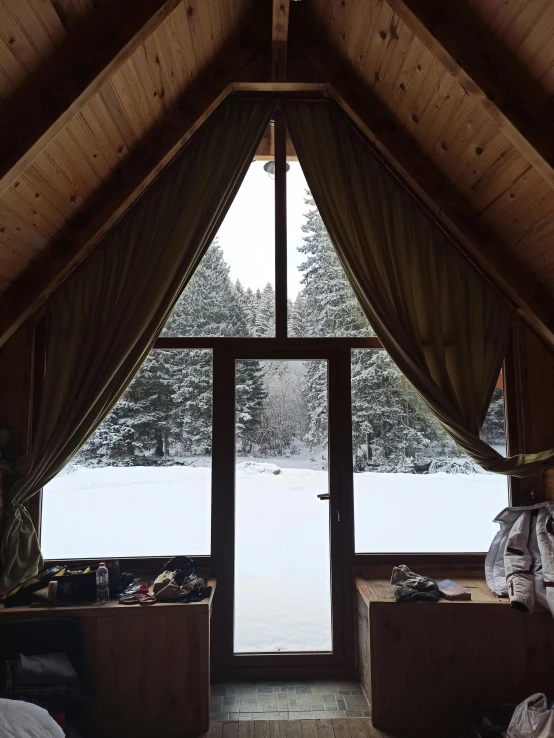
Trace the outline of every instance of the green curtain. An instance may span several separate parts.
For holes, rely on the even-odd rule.
[[[515,312],[502,294],[469,262],[411,194],[388,169],[365,140],[334,103],[291,100],[282,104],[287,124],[308,183],[323,220],[363,310],[387,352],[457,444],[485,470],[522,477],[540,474],[554,462],[554,450],[505,458],[479,437],[508,345]]]
[[[190,141],[48,301],[45,310],[45,363],[41,402],[28,462],[10,489],[10,501],[1,548],[2,577],[0,588],[3,592],[32,575],[43,565],[37,536],[24,504],[64,467],[110,411],[145,359],[179,296],[216,233],[244,177],[275,106],[270,100],[228,99],[221,104]]]

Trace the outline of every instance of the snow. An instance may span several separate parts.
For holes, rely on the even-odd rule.
[[[328,491],[327,471],[292,468],[287,465],[247,460],[237,464],[236,515],[236,575],[235,650],[240,652],[327,651],[331,649],[329,554],[329,504],[318,500],[317,495]],[[205,555],[210,553],[210,497],[211,471],[210,467],[171,466],[167,467],[77,467],[60,474],[44,490],[42,541],[44,558],[105,558],[148,555],[170,556],[174,554]],[[416,474],[364,472],[354,475],[356,551],[361,552],[466,552],[487,550],[498,527],[491,521],[507,504],[507,479],[493,474]]]

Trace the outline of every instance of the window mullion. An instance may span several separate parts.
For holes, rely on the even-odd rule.
[[[286,338],[287,334],[287,224],[286,201],[286,126],[281,112],[278,108],[275,112],[274,132],[275,140],[274,146],[275,168],[275,306],[276,338]]]

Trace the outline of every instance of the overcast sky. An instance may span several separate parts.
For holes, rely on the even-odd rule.
[[[235,199],[218,233],[218,238],[231,269],[231,280],[239,279],[244,287],[261,288],[268,282],[274,283],[274,182],[263,169],[265,162],[253,162]],[[304,214],[309,208],[304,202],[307,184],[298,162],[290,162],[290,170],[287,175],[288,257],[288,276],[289,298],[294,299],[301,288],[299,266],[304,257],[296,248],[303,243],[301,226],[305,221]]]

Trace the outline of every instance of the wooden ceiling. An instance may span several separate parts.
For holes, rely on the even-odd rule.
[[[493,281],[499,284],[543,336],[554,338],[554,0],[331,0],[275,0],[273,18],[273,68],[264,55],[272,36],[272,0],[0,0],[0,344],[23,318],[28,317],[138,195],[239,80],[245,89],[286,89],[319,89],[302,83],[319,81],[365,132],[383,156]]]

